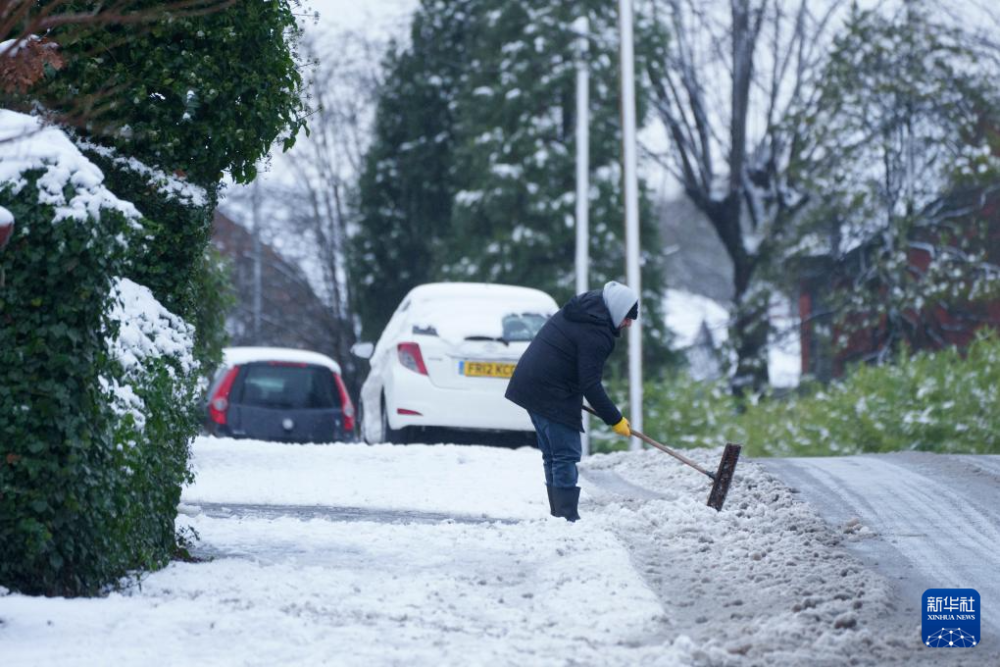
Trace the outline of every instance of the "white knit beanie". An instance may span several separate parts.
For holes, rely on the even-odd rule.
[[[610,281],[604,286],[603,293],[603,300],[611,316],[612,321],[615,327],[619,327],[629,313],[632,308],[638,304],[638,298],[635,292],[628,286],[614,281]]]

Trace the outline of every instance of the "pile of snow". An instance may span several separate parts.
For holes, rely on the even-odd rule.
[[[113,379],[102,378],[102,384],[113,393],[113,408],[118,415],[132,414],[139,429],[145,426],[145,408],[143,402],[135,392],[135,388],[148,379],[148,363],[160,359],[168,359],[167,372],[174,378],[178,370],[187,376],[197,371],[197,363],[193,356],[194,328],[178,316],[170,312],[159,303],[148,288],[125,278],[117,278],[112,285],[109,319],[118,324],[118,336],[106,339],[110,356],[121,364],[124,372],[123,383]],[[179,382],[175,385],[176,399],[184,400],[184,384]]]
[[[119,211],[138,228],[139,212],[134,205],[117,197],[103,185],[104,174],[84,156],[62,131],[46,125],[38,118],[0,108],[0,144],[3,148],[3,155],[0,159],[0,188],[9,185],[16,195],[28,184],[23,175],[26,171],[41,170],[45,173],[38,179],[38,203],[55,207],[54,223],[67,219],[86,221],[88,217],[99,221],[102,210],[109,209]],[[72,186],[72,197],[66,198],[66,186]]]
[[[798,501],[794,492],[749,459],[741,458],[722,513],[706,506],[711,483],[706,477],[655,450],[589,457],[583,464],[584,476],[598,483],[592,496],[600,507],[590,521],[614,533],[631,546],[632,565],[643,571],[667,608],[673,632],[685,634],[694,642],[691,654],[696,664],[798,666],[810,664],[910,665],[921,647],[917,620],[887,623],[895,607],[890,583],[865,567],[845,551],[846,542],[872,535],[855,524],[831,530],[811,507]],[[708,470],[717,468],[722,448],[685,450],[686,454]]]

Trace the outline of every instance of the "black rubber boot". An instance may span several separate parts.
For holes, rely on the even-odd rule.
[[[553,491],[553,487],[549,485],[546,485],[546,489],[548,498],[550,513],[551,516],[557,516],[555,509]]]
[[[550,487],[552,496],[553,515],[559,517],[565,518],[567,521],[574,522],[580,519],[578,512],[578,504],[580,491],[580,487],[571,487],[567,488],[557,487]]]

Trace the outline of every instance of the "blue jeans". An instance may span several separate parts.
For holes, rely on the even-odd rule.
[[[546,485],[555,487],[570,488],[577,486],[578,474],[576,465],[581,459],[582,450],[580,433],[574,429],[541,416],[535,413],[528,412],[535,427],[539,448],[542,454]]]

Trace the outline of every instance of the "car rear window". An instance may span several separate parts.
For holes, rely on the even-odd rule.
[[[413,334],[436,335],[452,341],[471,340],[492,340],[506,342],[531,342],[550,316],[548,312],[532,307],[493,301],[477,301],[453,299],[421,304],[421,310],[412,317],[412,330]]]
[[[540,314],[532,313],[523,313],[519,314],[509,314],[502,317],[503,338],[507,341],[516,342],[524,341],[525,342],[533,340],[548,318]]]
[[[247,365],[244,369],[242,389],[239,404],[246,406],[286,409],[326,409],[342,407],[340,394],[330,369],[318,366],[283,364],[259,363]]]

